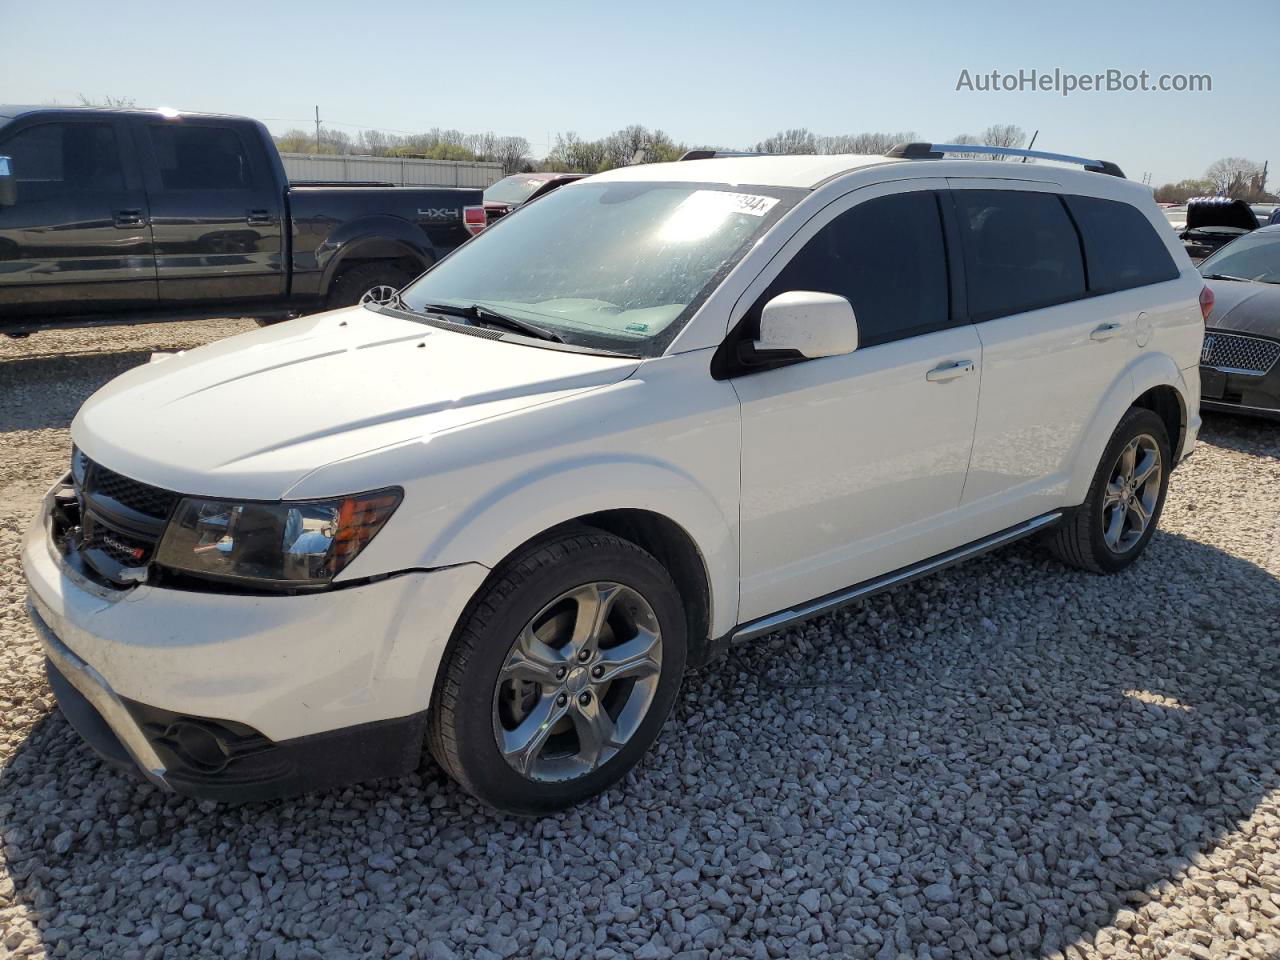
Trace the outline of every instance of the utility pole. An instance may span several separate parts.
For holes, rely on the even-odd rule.
[[[315,109],[316,141],[316,153],[320,154],[321,136],[320,130],[321,122],[318,104]]]

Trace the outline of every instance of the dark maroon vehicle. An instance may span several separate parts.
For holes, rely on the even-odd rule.
[[[587,174],[571,173],[541,172],[516,174],[500,180],[486,188],[483,195],[487,222],[491,223],[506,215],[516,208],[575,180],[583,178]]]

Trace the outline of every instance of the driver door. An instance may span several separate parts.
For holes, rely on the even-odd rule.
[[[739,621],[744,623],[960,546],[955,517],[962,496],[975,429],[981,368],[981,344],[971,324],[956,319],[944,237],[939,179],[865,187],[831,205],[793,237],[739,302],[748,305],[739,329],[750,336],[764,302],[787,290],[810,290],[846,296],[853,306],[859,325],[859,347],[854,352],[731,377],[742,407],[741,589]]]

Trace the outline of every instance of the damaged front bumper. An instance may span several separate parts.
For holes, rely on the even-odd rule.
[[[233,801],[264,799],[412,771],[419,761],[427,708],[437,668],[459,615],[489,570],[476,564],[400,574],[337,589],[295,596],[249,595],[166,588],[143,583],[123,588],[96,582],[61,545],[54,521],[66,480],[51,489],[27,535],[22,555],[31,619],[44,647],[51,686],[68,721],[110,764],[136,768],[162,788],[197,798]]]

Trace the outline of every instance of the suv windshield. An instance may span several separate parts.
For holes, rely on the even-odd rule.
[[[1267,232],[1246,235],[1219,250],[1199,265],[1200,273],[1206,277],[1228,277],[1272,283],[1280,283],[1280,233]]]
[[[583,182],[559,189],[465,244],[401,293],[401,301],[408,309],[421,311],[433,305],[470,306],[478,304],[551,330],[568,343],[640,356],[658,356],[718,282],[752,244],[803,192],[782,188],[741,188],[742,193],[719,185],[653,182]]]

